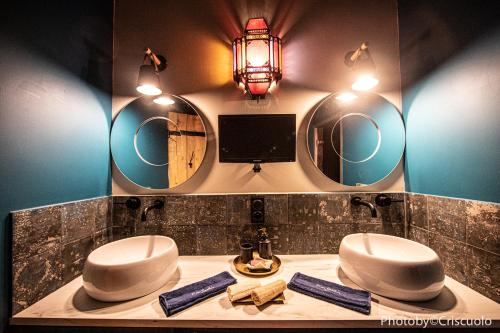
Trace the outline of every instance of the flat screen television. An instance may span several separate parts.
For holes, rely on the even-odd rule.
[[[219,131],[219,161],[223,163],[256,163],[279,162],[291,162],[295,161],[296,140],[296,118],[295,114],[269,114],[267,115],[220,115],[218,119]]]

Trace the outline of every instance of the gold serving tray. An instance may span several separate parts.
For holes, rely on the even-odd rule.
[[[236,257],[233,261],[233,263],[235,267],[238,272],[247,276],[251,276],[255,277],[262,276],[267,276],[276,273],[281,265],[281,261],[278,257],[273,255],[272,259],[273,261],[272,265],[271,266],[271,270],[267,271],[264,270],[260,271],[250,271],[246,265],[239,260],[239,256]]]

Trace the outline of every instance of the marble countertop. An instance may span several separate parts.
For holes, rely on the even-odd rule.
[[[500,305],[452,279],[446,276],[445,288],[439,297],[431,301],[416,303],[396,301],[373,294],[371,315],[365,315],[289,290],[285,291],[286,304],[272,304],[258,308],[253,305],[232,305],[224,293],[209,299],[167,318],[159,305],[158,297],[160,293],[187,285],[223,271],[227,270],[241,282],[249,278],[237,273],[231,263],[235,256],[185,256],[179,258],[178,270],[169,282],[159,290],[149,295],[129,301],[116,303],[105,303],[96,301],[87,296],[82,286],[81,276],[11,318],[12,325],[88,326],[149,327],[236,328],[281,327],[308,328],[315,327],[373,327],[388,326],[387,322],[382,323],[383,319],[452,319],[478,319],[482,318],[493,319],[493,326],[499,326],[500,316]],[[268,283],[280,278],[288,282],[296,271],[316,277],[350,286],[355,286],[343,273],[339,268],[338,255],[282,255],[282,267],[276,274],[261,279],[261,283]]]

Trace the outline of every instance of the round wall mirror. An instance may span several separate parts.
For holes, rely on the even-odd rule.
[[[170,95],[171,102],[167,105],[160,105],[153,102],[153,98],[147,96],[138,98],[127,105],[120,111],[114,120],[111,133],[111,150],[114,162],[122,174],[132,182],[142,187],[154,189],[168,189],[183,183],[193,176],[202,163],[206,148],[206,131],[201,117],[195,108],[181,97]]]
[[[307,142],[311,159],[317,168],[326,176],[332,180],[341,184],[351,186],[366,186],[377,182],[388,176],[394,169],[402,158],[405,145],[405,130],[402,116],[396,107],[384,98],[376,94],[370,93],[352,95],[347,99],[341,94],[332,94],[327,97],[316,107],[310,121],[307,132]]]

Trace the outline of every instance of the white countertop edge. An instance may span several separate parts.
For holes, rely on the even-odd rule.
[[[205,320],[173,319],[168,320],[140,319],[102,319],[78,318],[11,318],[10,325],[40,326],[72,326],[95,327],[154,327],[177,328],[366,328],[381,327],[380,320],[369,319],[363,320],[301,320],[301,319],[289,320],[278,319],[272,320],[254,320],[250,318],[247,320],[234,319],[214,320]]]
[[[169,320],[147,319],[102,319],[80,318],[11,318],[10,324],[17,326],[64,326],[97,327],[141,327],[186,328],[240,328],[244,329],[253,328],[318,328],[401,328],[422,328],[422,326],[412,325],[398,326],[382,325],[380,320],[374,319],[364,319],[312,320],[289,319],[285,320],[281,319],[271,320],[237,320],[228,319],[220,320],[205,320],[173,319]],[[500,320],[494,319],[491,326],[483,326],[489,328],[500,328]],[[437,324],[433,324],[429,323],[426,327],[445,328]],[[473,326],[479,328],[482,326]]]

